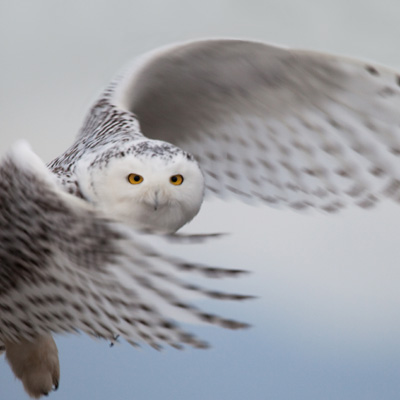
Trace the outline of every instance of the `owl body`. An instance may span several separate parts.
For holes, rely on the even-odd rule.
[[[205,349],[206,344],[181,328],[177,322],[182,313],[194,320],[232,329],[246,328],[247,324],[206,312],[189,303],[181,293],[222,300],[243,300],[252,297],[212,290],[187,282],[184,274],[196,273],[210,277],[238,276],[245,271],[210,267],[177,258],[176,246],[184,245],[182,235],[167,243],[168,252],[159,252],[156,245],[169,233],[174,232],[198,214],[204,196],[234,197],[248,203],[256,202],[299,210],[312,209],[335,212],[350,204],[369,209],[386,197],[400,203],[400,73],[371,63],[301,50],[293,50],[245,40],[214,39],[189,42],[163,48],[137,60],[113,80],[90,110],[73,145],[46,167],[25,143],[16,145],[0,163],[0,351],[3,343],[11,366],[31,396],[39,397],[58,385],[58,357],[51,333],[82,331],[93,336],[112,340],[119,336],[135,346],[144,342],[157,349],[164,343],[179,349],[186,345]]]

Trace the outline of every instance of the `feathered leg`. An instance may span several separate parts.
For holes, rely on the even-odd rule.
[[[36,337],[33,341],[22,340],[18,342],[9,342],[5,341],[6,357],[16,377],[21,380],[27,393],[33,398],[38,398],[49,393],[52,389],[57,389],[60,376],[60,371],[57,346],[51,334]]]

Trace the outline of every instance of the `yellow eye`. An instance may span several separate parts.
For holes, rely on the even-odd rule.
[[[129,182],[130,183],[134,185],[139,184],[144,181],[142,176],[137,174],[132,173],[130,174],[129,174],[128,178],[127,178]]]
[[[184,179],[182,175],[174,175],[170,177],[170,183],[174,185],[181,185],[183,183]]]

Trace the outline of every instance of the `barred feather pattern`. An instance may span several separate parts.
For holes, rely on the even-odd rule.
[[[177,289],[216,299],[245,300],[248,296],[211,291],[184,281],[182,274],[191,272],[214,277],[226,277],[240,275],[245,271],[215,268],[190,263],[157,251],[150,245],[154,235],[142,234],[103,216],[88,203],[64,192],[60,187],[55,176],[47,169],[25,143],[18,143],[0,163],[0,340],[12,341],[52,332],[73,332],[82,331],[90,335],[112,340],[119,335],[134,346],[144,342],[158,350],[164,343],[180,349],[185,345],[204,348],[207,344],[179,326],[174,317],[174,309],[184,312],[193,319],[232,329],[246,328],[247,324],[221,317],[204,311],[190,304],[175,294]],[[169,242],[171,249],[182,245],[188,238],[176,238]]]

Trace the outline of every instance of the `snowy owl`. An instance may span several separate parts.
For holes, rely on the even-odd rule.
[[[261,202],[273,206],[285,206],[300,210],[312,208],[335,212],[351,203],[370,209],[384,196],[400,202],[400,74],[370,63],[306,51],[286,49],[251,41],[217,39],[190,42],[162,48],[136,60],[113,80],[92,107],[74,144],[46,167],[24,142],[18,143],[6,154],[0,166],[0,338],[12,369],[32,397],[39,397],[59,385],[58,352],[50,333],[83,331],[90,335],[112,340],[118,335],[134,345],[145,342],[158,349],[163,342],[178,348],[187,345],[204,348],[206,344],[181,328],[176,321],[185,313],[195,319],[231,329],[244,328],[246,324],[205,312],[187,302],[185,292],[194,293],[217,299],[243,300],[250,296],[213,291],[188,283],[184,279],[185,272],[217,277],[237,276],[242,270],[212,268],[182,260],[156,249],[160,241],[169,241],[166,248],[171,249],[196,238],[170,235],[194,218],[199,211],[204,196],[235,197],[249,203]]]

